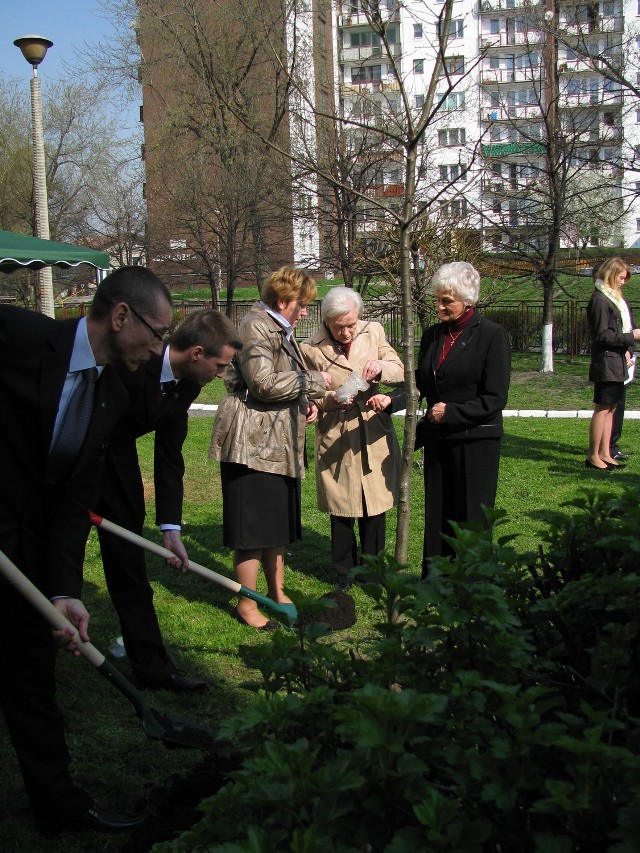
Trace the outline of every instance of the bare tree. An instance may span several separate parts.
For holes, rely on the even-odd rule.
[[[464,109],[463,94],[476,61],[462,67],[446,57],[453,1],[446,0],[437,16],[426,3],[420,12],[438,38],[425,46],[423,85],[419,106],[413,88],[413,74],[403,73],[394,39],[394,7],[381,8],[375,0],[364,0],[359,7],[362,22],[376,38],[387,69],[387,93],[380,86],[357,83],[360,102],[365,92],[372,109],[335,108],[330,75],[322,73],[322,27],[314,27],[313,13],[304,3],[293,0],[280,18],[275,7],[236,0],[227,21],[242,20],[241,32],[228,25],[226,32],[226,63],[217,63],[214,74],[207,4],[189,0],[165,14],[159,3],[147,0],[141,20],[142,50],[146,53],[145,28],[163,26],[172,37],[164,40],[181,74],[189,74],[189,91],[195,93],[202,115],[208,119],[218,111],[234,118],[233,141],[240,125],[277,154],[289,158],[294,181],[305,181],[319,191],[319,220],[330,208],[334,224],[342,218],[347,224],[358,198],[393,235],[397,264],[393,275],[400,283],[403,348],[408,395],[396,555],[406,560],[416,409],[414,374],[414,301],[412,297],[412,251],[415,259],[421,225],[445,205],[450,205],[464,193],[457,184],[460,171],[451,170],[429,191],[429,181],[418,169],[430,149],[430,131],[435,131],[441,113],[451,106],[453,93],[461,92],[452,109]],[[271,97],[262,99],[260,111],[253,111],[240,82],[259,70],[272,83]],[[370,189],[391,184],[386,175],[380,183],[380,171],[394,170],[399,193],[390,196]],[[351,156],[345,169],[343,155],[350,144],[358,156]],[[461,171],[471,176],[473,150]],[[342,232],[347,237],[339,251],[345,252],[345,243],[354,243],[346,225]],[[377,141],[378,168],[370,141]],[[365,178],[357,168],[358,161],[364,166]],[[328,188],[334,197],[321,195]]]
[[[48,84],[44,101],[44,132],[51,239],[66,242],[90,244],[105,224],[107,210],[120,207],[119,224],[123,226],[122,209],[135,194],[136,182],[128,173],[131,156],[131,142],[116,133],[115,117],[106,113],[100,90],[85,84],[72,84],[63,81]],[[27,92],[20,89],[18,83],[9,81],[3,85],[0,97],[0,119],[2,144],[0,148],[0,224],[5,229],[34,234],[33,211],[33,162],[30,143],[30,112]],[[4,283],[5,287],[18,288],[22,296],[29,300],[32,283],[28,273],[13,273]],[[72,271],[63,274],[56,270],[56,279],[74,280],[83,276]],[[111,232],[105,242],[114,245],[117,235]],[[137,218],[142,216],[137,198]],[[135,238],[142,228],[138,220]]]
[[[483,211],[485,236],[493,241],[493,248],[509,252],[515,270],[525,262],[532,267],[532,276],[541,286],[543,294],[543,315],[541,371],[553,371],[553,295],[561,286],[559,279],[567,249],[579,250],[586,243],[599,241],[606,231],[609,242],[615,234],[624,215],[619,166],[600,156],[607,150],[607,128],[602,133],[599,113],[593,110],[597,102],[605,113],[617,97],[598,76],[588,77],[568,70],[558,73],[557,10],[552,6],[546,10],[527,8],[518,20],[520,44],[507,69],[495,68],[496,84],[509,79],[530,85],[512,88],[497,85],[488,97],[489,138],[483,148],[486,167],[484,183],[485,198],[494,199]]]

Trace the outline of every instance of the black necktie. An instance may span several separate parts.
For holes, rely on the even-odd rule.
[[[56,441],[50,451],[50,469],[54,475],[60,477],[67,473],[78,455],[84,441],[92,414],[95,389],[95,383],[98,377],[98,371],[96,367],[80,370],[81,378],[77,383],[70,397]]]

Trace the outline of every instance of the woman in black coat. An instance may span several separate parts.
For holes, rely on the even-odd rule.
[[[592,352],[589,378],[594,384],[594,411],[590,422],[589,439],[589,453],[585,461],[586,468],[608,471],[622,466],[611,457],[610,442],[614,413],[624,396],[624,382],[628,376],[628,367],[635,341],[640,339],[640,329],[634,329],[629,309],[621,293],[621,288],[630,277],[630,270],[625,261],[617,257],[608,258],[598,269],[594,291],[587,307],[587,317],[591,334]]]
[[[442,538],[442,533],[451,534],[449,521],[462,522],[484,519],[482,506],[494,507],[496,494],[502,432],[502,410],[506,404],[510,377],[510,347],[507,334],[503,328],[481,316],[475,307],[479,294],[480,276],[472,265],[464,262],[455,262],[439,267],[431,281],[441,322],[429,327],[422,336],[416,373],[416,383],[421,396],[426,398],[428,408],[425,417],[419,424],[420,440],[424,442],[425,521],[422,577],[426,576],[430,557],[454,552]]]

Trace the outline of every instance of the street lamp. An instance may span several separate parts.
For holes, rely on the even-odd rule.
[[[17,39],[13,42],[20,50],[33,69],[30,89],[31,93],[34,182],[34,192],[36,236],[43,239],[50,239],[48,203],[44,147],[41,88],[37,68],[44,58],[47,51],[54,44],[50,40],[38,35],[28,35]],[[46,266],[37,272],[40,297],[40,311],[51,317],[55,317],[52,270],[50,266]]]

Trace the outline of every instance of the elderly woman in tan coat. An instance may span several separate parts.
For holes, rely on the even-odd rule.
[[[357,546],[354,528],[357,518],[361,554],[376,555],[385,548],[385,514],[396,502],[400,471],[400,450],[390,414],[393,404],[391,397],[379,393],[378,383],[403,383],[404,369],[400,358],[386,339],[383,327],[378,323],[361,319],[363,304],[358,293],[347,287],[335,287],[328,292],[321,305],[322,326],[300,346],[308,368],[329,373],[332,379],[330,389],[317,404],[320,411],[315,428],[316,481],[318,508],[330,514],[331,526],[332,567],[337,577],[336,590],[346,590],[351,584],[350,572],[357,564]],[[339,390],[348,381],[346,396]]]

